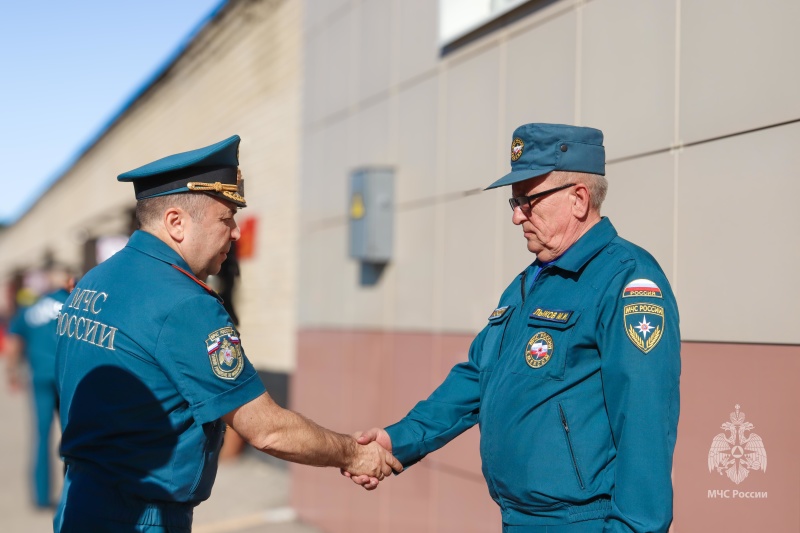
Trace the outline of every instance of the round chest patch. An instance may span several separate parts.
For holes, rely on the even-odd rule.
[[[522,156],[524,147],[524,142],[519,138],[515,138],[512,142],[511,149],[511,161],[514,162],[518,160]]]
[[[533,368],[539,368],[543,366],[550,360],[554,347],[553,339],[550,335],[544,332],[537,332],[529,341],[526,348],[525,356],[527,364]]]

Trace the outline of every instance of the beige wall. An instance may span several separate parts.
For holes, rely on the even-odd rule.
[[[7,276],[12,268],[37,258],[46,247],[54,249],[57,258],[80,266],[82,240],[109,231],[123,231],[127,222],[122,212],[135,204],[132,186],[115,181],[118,174],[164,156],[214,143],[235,133],[241,135],[240,158],[249,206],[238,214],[240,222],[252,216],[258,218],[256,257],[242,261],[237,303],[241,331],[250,360],[261,369],[288,371],[294,367],[295,327],[297,185],[300,139],[301,44],[300,35],[302,3],[289,0],[256,2],[231,1],[218,18],[207,25],[164,76],[150,87],[16,224],[0,237],[0,273]],[[104,225],[97,225],[102,218],[110,221]]]
[[[678,296],[683,339],[682,412],[675,461],[675,532],[738,531],[743,523],[782,532],[797,531],[798,476],[789,450],[798,437],[790,420],[797,408],[800,278],[793,274],[800,259],[800,213],[795,204],[800,192],[800,120],[797,96],[800,70],[794,57],[800,38],[794,28],[800,6],[793,2],[561,0],[441,57],[437,41],[437,2],[429,0],[306,0],[304,29],[305,71],[303,135],[306,154],[301,171],[300,269],[298,359],[293,398],[300,409],[324,423],[348,431],[393,423],[433,389],[453,363],[465,360],[469,339],[482,327],[506,284],[532,260],[506,206],[507,190],[478,192],[507,171],[512,129],[526,122],[560,122],[595,126],[605,131],[610,189],[604,209],[622,236],[648,249],[662,265]],[[478,474],[477,434],[470,432],[379,489],[378,501],[339,486],[340,480],[316,470],[297,467],[293,500],[302,517],[332,532],[352,530],[353,525],[384,531],[498,531],[500,521]],[[360,287],[358,264],[347,257],[349,172],[367,165],[395,167],[394,256],[377,286]],[[709,445],[738,402],[742,404],[768,448],[770,468],[737,485],[707,468]],[[769,493],[768,499],[709,498],[710,490]]]
[[[800,39],[791,27],[799,8],[790,2],[741,3],[733,7],[723,0],[704,2],[605,0],[557,2],[442,58],[437,45],[437,3],[425,0],[307,0],[304,27],[306,89],[304,95],[300,277],[308,283],[299,295],[299,317],[302,327],[358,327],[408,330],[466,332],[479,330],[505,284],[530,261],[504,201],[506,190],[470,194],[506,172],[511,131],[519,124],[534,121],[577,123],[603,128],[606,136],[610,190],[605,210],[623,236],[650,250],[662,264],[680,300],[684,340],[800,344],[800,329],[788,325],[800,312],[800,278],[790,275],[800,256],[800,244],[793,228],[800,227],[800,212],[791,205],[798,192],[798,123],[717,139],[800,117],[794,94],[800,75],[791,54]],[[395,255],[378,287],[359,287],[357,263],[347,257],[347,202],[350,170],[367,165],[390,165],[396,169]],[[749,283],[758,272],[755,261],[768,263],[769,274]]]

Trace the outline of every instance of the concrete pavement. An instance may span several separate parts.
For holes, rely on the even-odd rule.
[[[298,522],[292,509],[288,507],[289,481],[288,469],[266,461],[253,450],[248,450],[239,459],[221,464],[211,498],[196,508],[193,533],[322,533],[316,529]],[[4,379],[0,379],[0,472],[0,530],[4,533],[46,533],[52,531],[52,510],[35,510],[31,504],[28,476],[32,438],[32,411],[27,393],[10,391]],[[61,464],[55,453],[55,439],[53,445],[56,470],[54,477],[57,492],[61,487],[60,471]],[[6,363],[0,360],[0,368]]]

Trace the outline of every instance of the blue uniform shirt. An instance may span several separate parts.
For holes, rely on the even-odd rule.
[[[30,365],[33,382],[53,382],[55,378],[55,358],[56,342],[55,321],[63,303],[69,294],[62,288],[38,299],[33,305],[20,309],[9,324],[9,332],[20,336],[24,341],[24,352]]]
[[[603,518],[606,532],[666,532],[672,518],[671,468],[679,413],[680,338],[678,310],[670,286],[656,261],[644,250],[618,237],[610,221],[604,218],[555,261],[542,267],[532,284],[526,283],[539,266],[535,263],[513,281],[470,348],[468,361],[455,366],[444,382],[401,421],[387,428],[395,456],[407,467],[442,446],[476,423],[480,424],[482,468],[491,496],[500,506],[504,524],[518,526],[553,525]]]
[[[224,427],[220,417],[258,397],[266,390],[246,357],[237,332],[216,294],[190,274],[190,268],[170,247],[149,233],[136,231],[125,248],[87,274],[69,296],[58,318],[57,381],[62,404],[61,417],[63,432],[61,452],[68,465],[68,482],[72,473],[92,479],[90,484],[102,498],[121,498],[134,508],[137,502],[177,502],[195,504],[208,498],[213,483]],[[105,510],[96,502],[85,503],[96,513],[116,513],[112,504]],[[68,509],[74,494],[67,494],[65,504]]]

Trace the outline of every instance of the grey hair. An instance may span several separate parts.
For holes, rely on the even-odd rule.
[[[171,207],[179,207],[188,213],[193,220],[201,220],[204,216],[208,203],[208,196],[200,193],[190,193],[186,192],[154,197],[138,200],[136,206],[135,215],[140,229],[151,227],[158,222],[165,210]]]
[[[555,186],[571,183],[581,183],[585,185],[589,191],[590,197],[590,207],[599,213],[606,196],[608,188],[608,181],[604,176],[595,174],[576,172],[562,172],[556,171],[551,174],[551,180]]]

